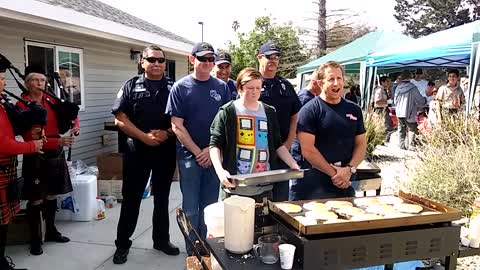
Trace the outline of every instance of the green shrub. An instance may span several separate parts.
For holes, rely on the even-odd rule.
[[[413,192],[421,196],[438,201],[452,207],[462,210],[464,214],[468,214],[471,204],[476,197],[480,195],[480,128],[479,123],[474,120],[465,121],[463,116],[459,115],[456,117],[445,117],[441,124],[434,126],[431,131],[419,137],[421,144],[417,150],[419,155],[420,161],[415,167],[412,180],[408,184],[408,188]]]
[[[378,115],[374,113],[368,113],[364,115],[364,124],[366,131],[367,151],[366,152],[367,157],[371,157],[374,150],[375,150],[376,146],[384,143],[386,138],[386,134],[385,127],[383,122],[383,118]]]

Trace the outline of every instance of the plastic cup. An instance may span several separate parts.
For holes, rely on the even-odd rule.
[[[280,260],[281,268],[287,270],[292,269],[294,258],[295,251],[296,247],[293,245],[289,244],[280,244],[279,247]]]

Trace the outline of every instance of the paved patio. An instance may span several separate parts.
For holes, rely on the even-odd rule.
[[[70,238],[71,242],[64,244],[46,243],[43,248],[44,254],[40,256],[31,256],[28,250],[28,245],[8,246],[6,252],[14,261],[18,268],[27,268],[31,270],[49,270],[56,269],[79,270],[92,270],[96,269],[107,270],[113,269],[118,270],[125,269],[158,270],[162,269],[169,270],[185,269],[184,265],[186,256],[185,246],[182,235],[176,223],[175,216],[175,209],[181,205],[181,194],[178,182],[173,182],[170,197],[170,222],[171,242],[180,247],[181,253],[177,256],[168,256],[161,252],[153,249],[151,220],[153,209],[153,202],[151,197],[142,201],[139,219],[135,233],[133,237],[134,241],[126,265],[114,265],[112,261],[113,254],[115,250],[114,241],[116,234],[116,227],[120,212],[120,205],[106,211],[107,216],[104,220],[87,222],[58,222],[58,227],[61,232]]]

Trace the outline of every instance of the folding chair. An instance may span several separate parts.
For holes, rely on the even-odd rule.
[[[190,222],[188,218],[184,212],[181,208],[176,208],[176,219],[179,227],[185,239],[187,244],[192,250],[195,256],[200,263],[203,270],[211,270],[211,266],[210,257],[211,251],[200,237],[196,230],[192,227]],[[193,239],[189,237],[191,236],[196,240],[191,240]],[[188,256],[187,259],[188,262]]]

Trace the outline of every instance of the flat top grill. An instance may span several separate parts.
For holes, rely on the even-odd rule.
[[[416,195],[400,192],[398,197],[402,198],[405,202],[419,205],[423,207],[425,211],[431,211],[438,214],[424,215],[417,214],[409,217],[389,218],[384,218],[376,220],[358,221],[351,221],[347,223],[320,224],[314,225],[305,225],[299,222],[295,217],[296,216],[305,214],[305,211],[297,214],[290,214],[277,207],[275,202],[268,201],[269,210],[281,221],[289,225],[301,234],[306,235],[315,235],[328,233],[357,231],[401,227],[426,224],[449,222],[457,220],[462,217],[462,213],[458,210],[430,200],[421,197]],[[308,201],[295,201],[287,203],[295,204],[301,206]],[[334,200],[341,200],[353,202],[353,198],[340,198]],[[333,199],[314,200],[318,202],[325,202]]]

